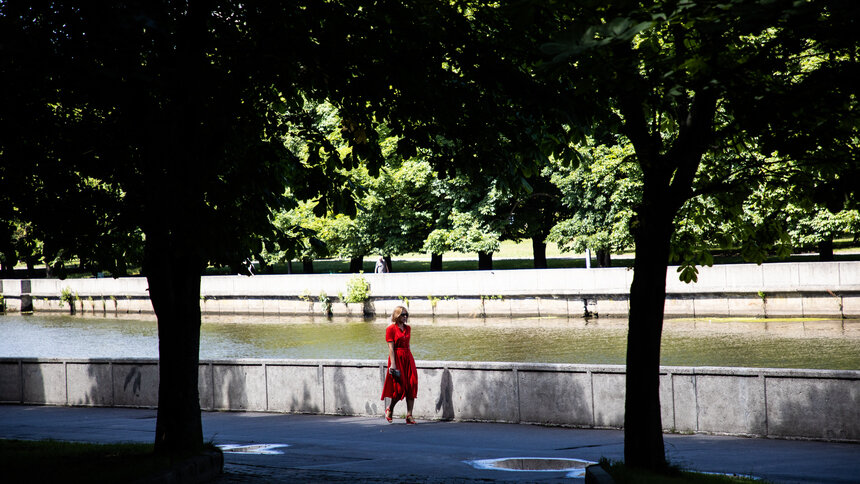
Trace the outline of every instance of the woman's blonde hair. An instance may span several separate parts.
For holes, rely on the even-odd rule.
[[[391,321],[396,323],[401,315],[405,312],[408,316],[408,310],[403,306],[396,306],[392,314]]]

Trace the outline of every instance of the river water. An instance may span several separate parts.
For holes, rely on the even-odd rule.
[[[675,366],[723,366],[860,370],[860,320],[686,319],[665,320],[661,356],[661,364]],[[496,361],[599,364],[625,364],[627,321],[618,319],[492,318],[485,319],[425,318],[415,317],[409,321],[413,328],[412,351],[417,360]],[[369,321],[299,317],[218,316],[204,318],[201,330],[200,359],[260,358],[283,359],[383,359],[388,355],[383,333],[388,322],[385,317]],[[99,358],[158,357],[157,325],[153,316],[84,316],[0,314],[0,357]]]

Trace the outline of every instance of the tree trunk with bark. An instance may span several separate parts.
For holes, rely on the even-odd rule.
[[[302,259],[303,273],[308,274],[313,274],[314,272],[313,260],[311,259]]]
[[[111,275],[115,278],[128,276],[128,271],[127,264],[126,260],[124,256],[119,256],[116,261],[116,266],[115,273]]]
[[[640,226],[634,235],[636,254],[633,279],[630,291],[630,303],[626,363],[626,389],[624,430],[625,438],[625,463],[631,466],[660,470],[666,467],[659,396],[659,373],[661,341],[672,218],[657,212],[641,213],[639,220]]]
[[[545,240],[545,235],[540,235],[532,238],[533,255],[534,263],[534,268],[547,268],[546,245],[543,241]]]
[[[597,249],[597,262],[599,267],[611,267],[611,251],[604,249]]]
[[[443,271],[442,261],[443,263],[443,254],[431,254],[431,258],[430,269],[432,271]]]
[[[203,448],[203,439],[198,390],[199,350],[201,317],[200,310],[200,276],[203,264],[191,253],[176,249],[171,237],[151,233],[147,234],[145,271],[149,287],[149,294],[158,322],[159,348],[159,392],[155,444],[156,454],[175,456],[192,455]]]
[[[493,266],[492,259],[493,253],[478,252],[479,259],[478,264],[478,270],[492,270]]]
[[[668,262],[674,217],[684,202],[692,196],[692,186],[703,155],[713,135],[712,127],[716,106],[716,92],[704,87],[684,106],[679,118],[678,135],[667,148],[659,133],[651,129],[645,115],[647,110],[643,100],[628,92],[618,97],[625,120],[625,131],[634,146],[643,175],[643,194],[632,225],[635,247],[634,275],[630,291],[630,306],[628,322],[624,440],[625,465],[661,472],[667,469],[662,431],[659,392],[660,353]]]

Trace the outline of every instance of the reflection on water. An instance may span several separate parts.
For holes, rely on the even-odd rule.
[[[676,366],[731,366],[793,368],[860,369],[860,320],[765,320],[677,319],[664,322],[661,364]],[[535,318],[435,319],[415,317],[409,322],[413,326],[412,349],[417,360],[501,361],[608,364],[624,364],[626,349],[626,319],[541,319]],[[221,316],[203,318],[200,357],[204,359],[241,358],[382,359],[388,354],[383,337],[387,317],[370,321],[300,317]],[[0,315],[0,356],[78,358],[158,357],[157,326],[154,317],[143,315],[128,317],[34,316]]]

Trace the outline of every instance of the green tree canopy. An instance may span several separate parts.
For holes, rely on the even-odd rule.
[[[578,98],[580,114],[610,130],[619,130],[632,143],[643,178],[643,194],[631,226],[636,249],[629,321],[625,431],[625,460],[628,465],[659,469],[665,466],[658,389],[659,359],[666,272],[676,216],[683,205],[698,193],[735,192],[746,181],[765,176],[792,176],[788,173],[769,173],[761,158],[743,156],[747,151],[744,141],[759,138],[763,156],[778,148],[806,173],[843,173],[846,162],[857,167],[856,144],[857,135],[856,83],[847,80],[857,69],[858,30],[849,33],[858,12],[857,3],[840,1],[770,1],[738,0],[730,2],[659,1],[646,4],[625,0],[597,6],[586,3],[560,7],[553,15],[561,24],[553,42],[543,48],[552,58],[543,74],[570,92],[589,93]],[[811,94],[823,76],[832,78],[826,101],[812,99]],[[833,119],[826,130],[817,128],[814,119]],[[797,139],[782,143],[779,138],[793,133]],[[794,182],[802,186],[804,176],[794,176]],[[813,64],[803,62],[811,56],[818,60]]]
[[[45,242],[46,254],[86,247],[104,254],[121,241],[112,234],[144,234],[143,268],[159,327],[160,379],[156,451],[177,455],[199,449],[203,443],[197,387],[200,318],[199,299],[200,272],[209,264],[230,264],[262,250],[262,241],[273,237],[269,214],[292,203],[283,193],[286,186],[298,200],[319,197],[322,206],[349,208],[351,198],[334,174],[339,166],[355,164],[361,156],[374,160],[374,141],[361,125],[363,110],[347,125],[349,154],[342,157],[311,130],[305,134],[319,146],[303,161],[284,147],[283,136],[291,126],[280,114],[308,99],[335,99],[340,106],[355,105],[340,53],[347,52],[349,30],[359,27],[355,10],[337,3],[244,5],[233,2],[53,2],[41,4],[11,0],[0,4],[4,87],[1,126],[6,128],[0,148],[4,201],[17,209],[21,220],[33,222],[41,234],[52,234]],[[54,224],[54,218],[87,223]]]
[[[630,230],[634,207],[640,202],[642,181],[640,169],[633,159],[633,146],[622,142],[613,145],[595,144],[581,148],[583,161],[576,167],[558,166],[552,173],[552,181],[557,184],[563,195],[562,201],[569,211],[568,216],[552,228],[549,240],[557,243],[560,249],[581,252],[591,249],[608,253],[621,251],[631,246],[633,242]],[[602,261],[608,262],[607,254]]]

